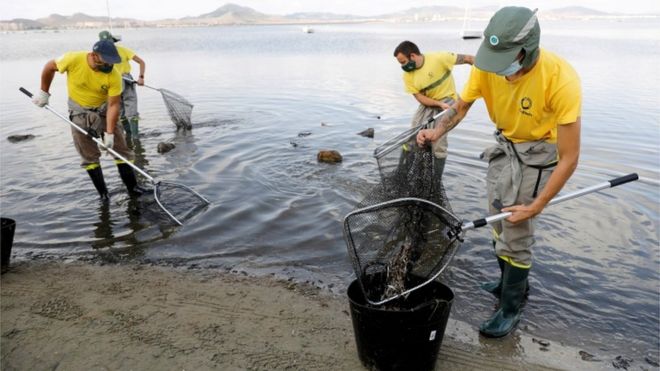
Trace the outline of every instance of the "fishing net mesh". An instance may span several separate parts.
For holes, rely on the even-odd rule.
[[[160,182],[155,189],[154,198],[161,208],[175,218],[181,223],[190,218],[207,206],[208,202],[187,186],[180,184],[168,182]]]
[[[192,127],[191,117],[193,106],[194,105],[180,95],[166,89],[159,89],[162,95],[163,100],[167,108],[169,116],[178,129],[183,128],[190,130]]]
[[[353,267],[366,299],[372,303],[389,301],[408,291],[421,287],[418,283],[429,281],[437,277],[448,264],[458,248],[461,223],[453,214],[439,177],[434,175],[434,157],[430,148],[417,146],[414,139],[417,131],[412,131],[402,137],[398,143],[387,143],[391,150],[385,151],[376,151],[381,177],[381,183],[369,190],[368,196],[360,202],[355,210],[347,215],[344,221],[344,231]]]

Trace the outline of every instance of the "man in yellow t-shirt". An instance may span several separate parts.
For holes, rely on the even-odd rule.
[[[93,51],[68,52],[58,59],[47,62],[41,74],[41,91],[33,97],[33,102],[41,108],[48,104],[50,87],[56,72],[67,73],[68,104],[70,120],[89,133],[86,135],[72,128],[72,134],[75,147],[82,159],[82,167],[86,169],[102,200],[107,201],[109,197],[100,164],[101,150],[89,136],[102,138],[105,148],[111,148],[126,159],[133,161],[133,152],[127,147],[123,131],[117,124],[120,107],[120,97],[122,90],[121,75],[113,66],[121,60],[113,43],[109,41],[100,41],[93,45]],[[121,177],[131,195],[138,195],[142,192],[138,185],[133,169],[116,156],[115,160]]]
[[[404,71],[403,76],[405,91],[413,95],[420,104],[412,119],[412,127],[427,123],[429,119],[449,107],[457,98],[454,80],[452,74],[453,66],[459,64],[473,64],[473,56],[445,52],[421,53],[417,45],[410,41],[403,41],[395,48],[394,55]],[[434,161],[433,160],[435,178],[439,183],[443,172],[446,159],[448,142],[445,135],[439,140],[433,143]]]
[[[490,118],[496,126],[497,145],[487,149],[481,156],[488,161],[487,185],[489,208],[492,214],[502,211],[513,213],[505,221],[493,224],[495,253],[501,270],[500,280],[483,284],[482,288],[500,298],[500,306],[490,319],[481,324],[480,331],[484,336],[499,337],[511,332],[520,319],[520,309],[528,290],[528,276],[532,263],[532,247],[534,243],[533,218],[541,213],[550,200],[559,192],[577,167],[580,149],[581,105],[581,85],[577,73],[565,60],[551,52],[539,47],[540,29],[535,11],[522,7],[505,7],[495,13],[484,32],[485,39],[479,49],[468,81],[459,99],[434,130],[422,130],[416,140],[421,146],[428,141],[435,141],[462,121],[475,99],[484,98]]]
[[[138,124],[139,120],[138,104],[136,90],[134,84],[130,81],[135,81],[140,86],[144,85],[144,77],[146,65],[143,59],[140,58],[133,50],[117,44],[121,39],[119,36],[114,36],[108,31],[103,31],[99,33],[99,39],[112,41],[115,45],[122,61],[114,67],[122,74],[123,91],[121,97],[121,108],[120,119],[125,130],[127,136],[130,141],[137,140],[139,132]],[[131,74],[131,68],[130,61],[132,60],[139,64],[139,75],[136,81]]]

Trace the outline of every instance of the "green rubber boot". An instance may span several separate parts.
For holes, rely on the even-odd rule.
[[[121,123],[125,133],[127,139],[130,139],[131,135],[131,130],[129,121],[126,117],[122,117],[120,120]]]
[[[506,262],[498,256],[496,254],[497,261],[500,268],[500,273],[501,271],[500,277],[498,280],[487,282],[485,282],[480,285],[481,289],[490,293],[499,299],[501,295],[501,285],[504,269]],[[529,283],[527,282],[525,293],[525,297],[527,297],[529,292]],[[495,249],[496,241],[492,240],[493,249]]]
[[[500,268],[500,273],[501,271],[500,277],[498,280],[487,282],[482,283],[481,286],[482,289],[492,294],[496,297],[499,298],[501,295],[502,278],[506,262],[497,255],[497,261]]]
[[[138,125],[139,119],[138,117],[133,117],[128,120],[130,129],[130,134],[132,138],[137,139],[139,134],[139,129]]]
[[[502,337],[510,333],[518,323],[520,319],[522,305],[524,301],[528,275],[530,269],[518,268],[509,264],[505,264],[503,273],[500,306],[498,310],[487,320],[481,324],[479,330],[481,334],[487,337]]]

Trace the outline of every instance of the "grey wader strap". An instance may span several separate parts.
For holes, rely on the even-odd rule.
[[[542,175],[542,171],[556,166],[559,160],[556,160],[544,165],[528,165],[523,162],[519,155],[514,143],[507,138],[504,138],[511,143],[511,147],[517,158],[519,162],[525,165],[538,170],[537,178],[532,196],[533,198],[537,197],[539,187]]]
[[[543,172],[543,170],[551,168],[557,166],[558,160],[552,161],[546,164],[540,165],[529,164],[523,161],[514,143],[503,135],[501,134],[501,130],[498,129],[495,134],[497,140],[500,142],[503,140],[506,145],[511,149],[511,151],[515,156],[519,164],[527,166],[534,169],[538,170],[537,180],[536,180],[532,197],[535,198],[537,197],[540,184]],[[495,199],[491,204],[495,209],[500,211],[504,206],[500,199]]]
[[[68,103],[70,118],[72,120],[74,116],[84,116],[85,120],[85,130],[87,131],[87,135],[91,138],[103,138],[103,132],[100,136],[96,131],[90,124],[90,115],[96,115],[102,117],[106,117],[107,107],[107,103],[103,103],[101,106],[94,108],[87,108],[80,105],[76,102],[69,98]]]

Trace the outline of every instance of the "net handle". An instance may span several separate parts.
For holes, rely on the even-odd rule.
[[[155,184],[156,182],[154,178],[115,151],[114,149],[106,147],[104,143],[98,138],[90,135],[87,131],[83,129],[79,126],[74,123],[69,119],[55,110],[47,104],[43,107],[69,124],[74,128],[80,132],[90,137],[92,140],[112,154],[123,161],[150,181]],[[34,95],[26,89],[22,87],[18,89],[30,98]]]
[[[159,186],[166,183],[172,184],[184,188],[192,193],[201,200],[207,204],[211,203],[208,200],[188,186],[179,183],[169,182],[158,182],[151,176],[124,157],[119,154],[111,148],[106,147],[104,143],[97,138],[92,136],[86,131],[52,108],[48,104],[43,107],[63,120],[80,132],[88,136],[95,142],[123,161],[146,178],[153,184],[154,192],[154,198],[161,209],[174,221],[179,225],[184,225],[176,217],[166,209],[160,201],[158,194]],[[33,94],[23,87],[18,89],[31,99]]]
[[[579,197],[591,193],[601,190],[618,186],[627,183],[638,180],[639,178],[637,173],[632,173],[601,183],[561,196],[553,198],[548,204],[548,206]],[[505,212],[479,219],[466,223],[461,227],[462,231],[479,228],[484,226],[507,218],[513,214],[510,212]]]
[[[131,83],[136,83],[138,82],[134,80],[124,76],[122,76],[123,80],[124,80]],[[140,86],[143,86],[150,89],[157,91],[161,91],[162,90],[157,88],[144,84]]]
[[[418,125],[411,129],[409,129],[390,139],[386,141],[381,145],[374,150],[374,157],[379,158],[383,156],[397,148],[402,144],[409,140],[410,136],[415,135],[421,130],[429,127],[429,125],[449,112],[449,110],[444,110],[431,117],[425,122]]]

